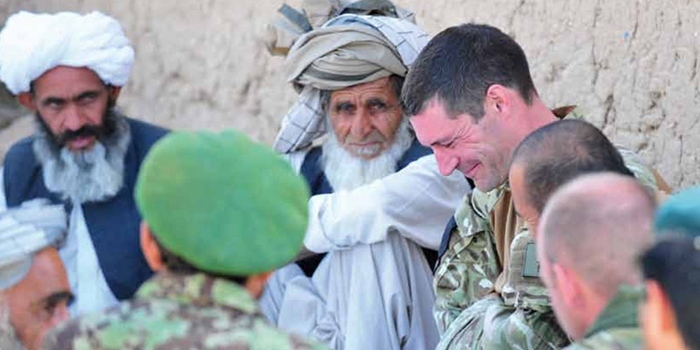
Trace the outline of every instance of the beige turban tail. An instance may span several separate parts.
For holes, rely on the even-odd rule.
[[[282,127],[274,143],[275,150],[281,153],[289,153],[306,147],[315,139],[325,134],[324,114],[321,107],[320,90],[336,90],[371,81],[394,74],[404,76],[420,51],[429,42],[429,36],[410,21],[391,17],[344,14],[331,19],[322,28],[316,29],[300,37],[289,51],[285,64],[287,80],[301,91],[298,101],[283,118]]]
[[[13,94],[29,91],[30,83],[52,68],[59,66],[86,67],[94,71],[105,83],[116,86],[123,86],[128,80],[134,60],[134,52],[119,23],[114,19],[98,12],[83,15],[67,12],[52,14],[37,14],[26,12],[19,12],[8,19],[0,35],[0,78]]]

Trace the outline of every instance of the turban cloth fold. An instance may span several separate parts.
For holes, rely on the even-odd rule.
[[[31,267],[32,259],[35,253],[47,247],[53,247],[58,248],[64,240],[67,226],[67,216],[63,205],[49,205],[47,200],[41,199],[36,199],[24,203],[19,207],[9,209],[0,213],[0,290],[7,289],[22,280]]]
[[[53,14],[36,14],[22,11],[11,16],[0,33],[0,78],[12,94],[30,91],[30,83],[49,70],[58,66],[83,67],[91,69],[107,84],[118,86],[125,85],[129,77],[134,59],[134,52],[119,23],[114,19],[99,12],[95,12],[85,15],[68,12]]]

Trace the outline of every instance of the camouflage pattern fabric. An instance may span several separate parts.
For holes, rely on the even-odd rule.
[[[122,304],[103,313],[90,315],[72,320],[51,332],[45,340],[44,348],[51,349],[246,349],[327,349],[322,346],[285,334],[271,326],[258,311],[257,303],[244,288],[230,281],[201,274],[185,276],[161,273],[145,283],[139,290],[134,300]]]
[[[640,289],[628,287],[622,287],[618,293],[608,304],[598,317],[595,323],[587,332],[582,341],[573,344],[565,349],[570,350],[599,349],[604,350],[611,349],[620,350],[643,349],[643,338],[641,330],[638,323],[638,304],[641,298],[642,293]]]
[[[512,204],[509,185],[505,184],[486,193],[475,190],[465,198],[464,203],[455,213],[457,228],[452,232],[448,248],[437,264],[434,281],[436,300],[434,314],[442,337],[437,349],[557,349],[569,344],[569,340],[557,323],[550,306],[548,292],[538,277],[523,277],[524,257],[527,244],[535,243],[521,219],[515,223],[494,222],[494,217],[511,221],[516,215]],[[657,182],[652,171],[636,153],[618,146],[626,165],[643,185],[653,191],[657,191]],[[583,118],[579,109],[569,110],[566,118]],[[503,240],[508,248],[499,256],[498,240]],[[505,234],[495,235],[495,227],[507,227]],[[493,215],[496,210],[510,211],[499,215]]]

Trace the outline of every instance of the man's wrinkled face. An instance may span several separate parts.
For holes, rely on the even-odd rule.
[[[79,68],[60,66],[46,72],[32,83],[33,92],[20,94],[20,101],[23,105],[36,113],[40,120],[51,133],[56,144],[60,147],[65,147],[74,152],[89,150],[102,135],[110,132],[104,125],[105,115],[118,96],[119,89],[105,85],[93,71],[87,68]]]
[[[502,184],[506,179],[512,150],[498,137],[506,137],[499,131],[501,122],[487,112],[478,123],[469,114],[462,114],[452,118],[441,101],[433,98],[423,110],[410,119],[418,139],[424,146],[431,147],[436,158],[441,174],[448,176],[456,169],[468,178],[472,179],[479,190],[486,192]]]
[[[535,208],[530,202],[527,197],[525,178],[525,172],[524,167],[518,164],[513,164],[509,171],[509,182],[511,190],[513,202],[517,213],[525,222],[532,237],[536,237],[539,218],[539,214]]]
[[[10,310],[10,321],[18,337],[28,349],[38,349],[42,343],[45,335],[53,327],[69,318],[67,306],[73,299],[64,267],[55,248],[47,248],[35,254],[30,270],[26,276],[17,284],[6,290],[5,294]]]
[[[398,98],[393,88],[391,79],[387,77],[370,82],[331,92],[329,104],[327,109],[331,126],[341,146],[355,156],[366,159],[373,159],[391,146],[395,133],[401,122],[402,114]]]

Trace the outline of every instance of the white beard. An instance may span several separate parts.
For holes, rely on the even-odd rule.
[[[10,320],[10,308],[7,300],[0,291],[0,349],[7,350],[24,350],[25,348],[23,343],[19,340]]]
[[[414,137],[409,130],[407,118],[403,119],[394,136],[394,140],[389,148],[373,159],[363,159],[352,154],[341,146],[332,128],[329,127],[329,136],[322,146],[323,152],[321,163],[325,176],[334,190],[351,190],[396,172],[397,163],[401,158],[406,150],[410,147]]]
[[[34,153],[42,166],[44,183],[47,189],[53,192],[60,193],[64,201],[69,199],[74,203],[79,203],[103,201],[116,195],[123,185],[124,171],[124,160],[130,140],[130,134],[129,125],[123,117],[117,116],[116,129],[114,134],[102,140],[96,141],[92,148],[86,151],[74,152],[65,147],[57,149],[48,138],[52,136],[47,134],[41,128],[33,144]]]

